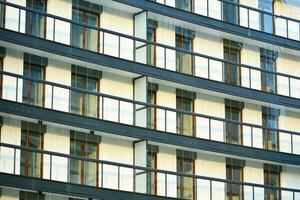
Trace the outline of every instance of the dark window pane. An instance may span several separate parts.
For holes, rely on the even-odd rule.
[[[237,24],[239,24],[239,10],[238,6],[237,6],[224,2],[222,3],[223,11],[223,21],[230,23]],[[228,2],[237,3],[239,3],[238,0],[228,0]]]
[[[20,200],[43,200],[45,199],[45,195],[40,193],[20,191],[19,196]]]
[[[147,110],[147,127],[153,129],[157,128],[156,127],[156,108],[152,107],[148,107]],[[147,95],[147,102],[152,104],[156,104],[156,91],[150,90],[148,90]]]
[[[176,129],[177,127],[177,133],[180,134],[184,135],[193,136],[194,134],[194,119],[192,115],[180,113],[178,111],[176,115],[177,117],[177,121],[176,119],[177,124]],[[193,112],[193,99],[182,97],[184,96],[177,96],[176,99],[176,108],[181,110]]]
[[[178,176],[177,179],[177,197],[183,199],[194,199],[195,193],[194,195],[194,190],[195,184],[193,178],[182,176]],[[185,158],[177,157],[177,172],[181,173],[190,174],[194,174],[194,161],[190,159]]]
[[[148,20],[147,23],[147,40],[152,42],[156,42],[156,30],[157,26],[156,24],[157,22],[150,20]],[[155,66],[156,64],[156,47],[155,45],[147,44],[147,64]]]
[[[276,72],[276,57],[275,52],[268,50],[264,49],[260,49],[260,56],[261,68],[272,72]],[[262,90],[266,92],[276,93],[276,75],[274,74],[261,72],[262,86]]]
[[[238,124],[229,122],[226,122],[226,142],[233,144],[242,144],[242,126]],[[225,118],[231,120],[238,121],[236,122],[241,122],[242,120],[242,108],[238,106],[242,103],[240,103],[235,101],[227,100],[226,99],[225,114]]]
[[[192,0],[176,0],[175,3],[175,7],[180,9],[183,10],[187,11],[192,12]]]
[[[237,163],[243,163],[240,161],[236,161],[232,159],[227,159],[232,162],[230,162],[226,164],[226,179],[236,181],[243,182],[243,169],[241,165],[237,165]],[[233,184],[227,183],[226,186],[226,199],[229,200],[242,200],[243,198],[243,186],[238,184]]]
[[[147,175],[147,193],[150,194],[155,195],[157,192],[157,173],[155,172],[148,172]],[[157,154],[152,152],[148,152],[147,155],[147,167],[154,169],[158,168],[157,167]]]
[[[263,130],[263,138],[264,148],[268,150],[272,150],[277,151],[279,150],[279,141],[278,132],[274,130],[264,129]],[[268,127],[268,128],[277,129],[278,127],[278,111],[275,109],[263,107],[262,112],[262,125]]]
[[[273,33],[273,20],[272,15],[260,13],[260,30],[261,30],[268,33]],[[273,5],[272,0],[259,0],[258,5],[259,9],[264,11],[271,12],[272,14],[273,10]]]
[[[45,17],[42,15],[31,12],[26,12],[26,33],[35,36],[44,38],[45,36]],[[40,11],[45,12],[46,12],[46,2],[48,1],[36,0],[27,0],[26,5],[29,8]]]
[[[192,55],[190,54],[179,51],[176,51],[176,71],[183,73],[192,75],[193,71],[193,67],[192,69],[193,64]],[[188,32],[191,32],[187,30],[179,29],[182,30],[182,33],[176,33],[176,47],[179,48],[189,51],[192,51],[192,37],[188,35]]]
[[[280,187],[280,167],[278,166],[269,165],[265,164],[264,167],[264,184],[266,185]],[[265,189],[265,193],[264,191],[265,196],[265,200],[279,200],[281,195],[279,190],[269,189]]]
[[[224,41],[224,59],[225,61],[229,61],[235,63],[240,64],[240,48],[238,43],[233,41],[225,40]],[[224,62],[224,79],[225,83],[238,86],[240,85],[240,69],[239,65],[232,64]]]

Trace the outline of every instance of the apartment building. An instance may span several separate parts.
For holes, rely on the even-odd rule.
[[[300,2],[295,0],[103,0],[0,0],[0,200],[53,200],[170,199],[216,200],[300,200]]]

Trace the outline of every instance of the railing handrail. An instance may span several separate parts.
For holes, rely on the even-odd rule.
[[[299,132],[292,131],[272,128],[260,125],[243,122],[212,116],[184,110],[167,107],[154,104],[135,100],[124,98],[102,93],[74,87],[48,81],[17,74],[0,70],[0,75],[9,76],[14,77],[19,79],[23,79],[49,85],[52,87],[56,87],[65,89],[73,91],[81,92],[101,97],[112,99],[119,101],[123,101],[129,103],[135,104],[147,107],[152,107],[156,109],[164,110],[168,111],[173,112],[190,115],[197,117],[206,118],[212,120],[235,124],[254,128],[263,129],[277,132],[281,132],[300,136]]]
[[[218,178],[204,176],[198,175],[189,174],[178,172],[171,171],[152,168],[148,167],[144,167],[135,165],[120,163],[110,161],[102,160],[73,155],[56,152],[45,150],[34,148],[22,146],[5,143],[0,142],[0,147],[11,148],[17,150],[21,150],[30,152],[43,154],[47,154],[50,156],[64,157],[70,159],[82,160],[84,161],[97,163],[117,166],[125,168],[131,168],[134,170],[142,170],[147,172],[148,171],[165,174],[177,176],[183,176],[195,179],[202,179],[210,181],[221,182],[231,184],[236,184],[246,186],[255,187],[266,188],[276,190],[294,192],[300,193],[300,189],[295,189],[283,187],[274,186],[258,184],[254,183],[247,182],[243,182]]]
[[[267,73],[294,79],[300,80],[300,77],[292,75],[279,72],[276,72],[245,64],[243,64],[215,57],[214,57],[196,52],[191,51],[176,47],[169,46],[161,43],[155,42],[140,38],[113,31],[106,29],[93,26],[79,22],[74,21],[69,19],[58,16],[44,12],[25,7],[11,3],[7,2],[0,1],[0,5],[1,4],[13,7],[42,15],[46,17],[54,18],[55,20],[59,20],[67,22],[71,24],[73,24],[100,31],[121,37],[137,41],[138,42],[145,43],[149,45],[152,45],[181,52],[195,56],[201,57],[207,59],[229,64],[246,68]],[[167,70],[169,69],[164,69]]]
[[[270,15],[274,17],[275,18],[281,18],[285,20],[292,21],[293,21],[300,24],[300,20],[293,18],[281,15],[275,14],[272,12],[263,10],[249,6],[239,3],[230,2],[227,0],[217,0],[221,2],[222,2],[236,6],[244,8],[248,10],[252,10],[260,13]]]

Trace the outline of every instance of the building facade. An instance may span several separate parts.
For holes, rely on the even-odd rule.
[[[0,200],[9,200],[154,199],[230,200],[300,200],[300,2],[295,0],[90,0],[0,0]]]

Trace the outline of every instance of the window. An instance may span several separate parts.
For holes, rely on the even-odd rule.
[[[280,179],[281,167],[279,166],[274,165],[264,164],[264,184],[270,186],[280,187]],[[280,190],[277,190],[265,188],[264,192],[265,198],[263,199],[268,200],[279,200],[281,199],[281,195]]]
[[[274,27],[273,21],[273,17],[270,15],[262,13],[260,13],[260,30],[269,33],[273,33],[273,25]],[[261,10],[273,13],[273,0],[259,0],[258,3],[258,8]]]
[[[183,135],[194,136],[195,134],[195,129],[194,125],[195,123],[195,119],[193,115],[180,113],[181,112],[177,112],[176,114],[177,118],[176,122],[177,126],[176,125],[177,133]],[[195,93],[177,89],[176,92],[176,107],[177,109],[187,111],[194,112],[194,100],[196,95]]]
[[[86,92],[71,91],[71,98],[70,109],[72,113],[93,117],[98,117],[99,113],[99,97],[95,95],[84,93]],[[94,92],[98,92],[100,87],[101,72],[94,70],[78,66],[72,65],[72,77],[71,86],[77,88],[86,90]]]
[[[147,166],[148,168],[157,169],[157,160],[158,146],[148,145],[147,148]],[[155,172],[148,172],[147,175],[147,194],[156,195],[157,193],[157,173]]]
[[[3,76],[4,75],[0,74],[0,98],[2,98],[2,91],[3,87],[2,89],[3,85]],[[4,59],[0,54],[0,71],[3,71],[3,59]],[[1,47],[0,50],[1,52]]]
[[[238,64],[240,64],[241,60],[241,45],[240,43],[224,39],[224,60],[227,61],[235,63],[238,63],[236,64],[230,64],[225,62],[224,65],[224,79],[225,83],[232,85],[239,86],[241,81],[240,78],[241,78],[240,73],[240,67]]]
[[[26,147],[34,148],[35,149],[43,149],[43,135],[46,131],[45,132],[46,128],[40,123],[36,124],[27,122],[21,122],[21,146]],[[42,154],[28,151],[21,150],[21,175],[40,178],[42,177]]]
[[[46,26],[46,20],[45,16],[36,13],[30,12],[26,12],[26,33],[37,37],[45,38],[46,34],[46,30],[45,32]],[[39,11],[46,12],[46,0],[26,0],[26,7],[29,8]]]
[[[238,121],[236,122],[241,122],[242,120],[242,112],[243,104],[240,102],[225,99],[225,118],[231,120]],[[226,141],[227,143],[236,144],[242,144],[242,126],[238,124],[227,122],[226,123]]]
[[[149,19],[147,21],[147,40],[152,42],[156,42],[156,36],[157,22],[153,20]],[[154,45],[148,44],[147,47],[147,64],[149,65],[156,66],[156,46]]]
[[[223,21],[228,22],[228,23],[239,24],[239,7],[225,2],[222,3],[223,9]],[[239,4],[239,0],[228,0],[228,2]]]
[[[270,50],[262,49],[260,49],[260,56],[261,68],[272,72],[276,72],[276,53]],[[276,93],[276,76],[275,74],[267,73],[262,72],[261,74],[262,86],[262,90],[266,92]]]
[[[177,27],[176,28],[176,47],[187,51],[193,51],[193,44],[194,32],[192,31]],[[193,58],[191,54],[185,53],[180,51],[176,51],[176,71],[179,72],[191,75],[194,73],[193,60]]]
[[[277,129],[278,127],[278,119],[279,111],[275,109],[264,107],[262,109],[262,125],[268,127],[268,128]],[[264,148],[268,150],[272,150],[277,151],[279,150],[279,136],[278,132],[273,130],[263,129],[263,140]]]
[[[158,86],[157,84],[149,83],[148,82],[147,98],[147,102],[156,105],[157,101],[157,94]],[[156,108],[152,107],[148,107],[147,112],[147,128],[156,129],[156,115],[157,111]]]
[[[94,159],[98,159],[98,145],[100,141],[100,137],[92,134],[71,131],[70,136],[71,134],[70,147],[70,154],[77,156]],[[94,162],[80,160],[74,159],[70,159],[70,168],[69,175],[71,183],[84,184],[86,185],[97,186],[98,182],[98,164]]]
[[[243,173],[244,161],[237,160],[233,159],[226,159],[226,179],[229,180],[241,182],[243,182]],[[226,183],[226,200],[243,200],[243,186],[238,184],[234,184]]]
[[[43,200],[45,199],[45,195],[39,192],[32,192],[24,191],[20,191],[19,194],[19,200]]]
[[[72,20],[91,26],[98,27],[100,27],[100,17],[101,11],[102,9],[100,5],[93,4],[85,1],[79,0],[73,0],[72,16]],[[88,49],[89,50],[98,52],[99,50],[99,41],[100,36],[98,31],[97,30],[78,25],[76,25],[72,24],[71,39],[72,45],[76,47]]]
[[[196,154],[192,152],[189,152],[177,150],[177,172],[180,173],[195,175],[195,164],[194,160],[196,159]],[[177,198],[184,199],[195,199],[195,182],[193,178],[189,177],[181,176],[177,176]]]
[[[4,28],[5,26],[5,6],[2,4],[0,4],[0,28]]]
[[[179,9],[191,12],[193,12],[193,0],[175,0],[175,7]]]
[[[44,97],[45,85],[41,83],[34,81],[23,79],[23,88],[22,99],[23,103],[25,103],[39,106],[43,106],[44,104]],[[41,80],[45,80],[45,66],[47,66],[47,59],[37,56],[24,53],[24,64],[23,75],[29,77]]]

